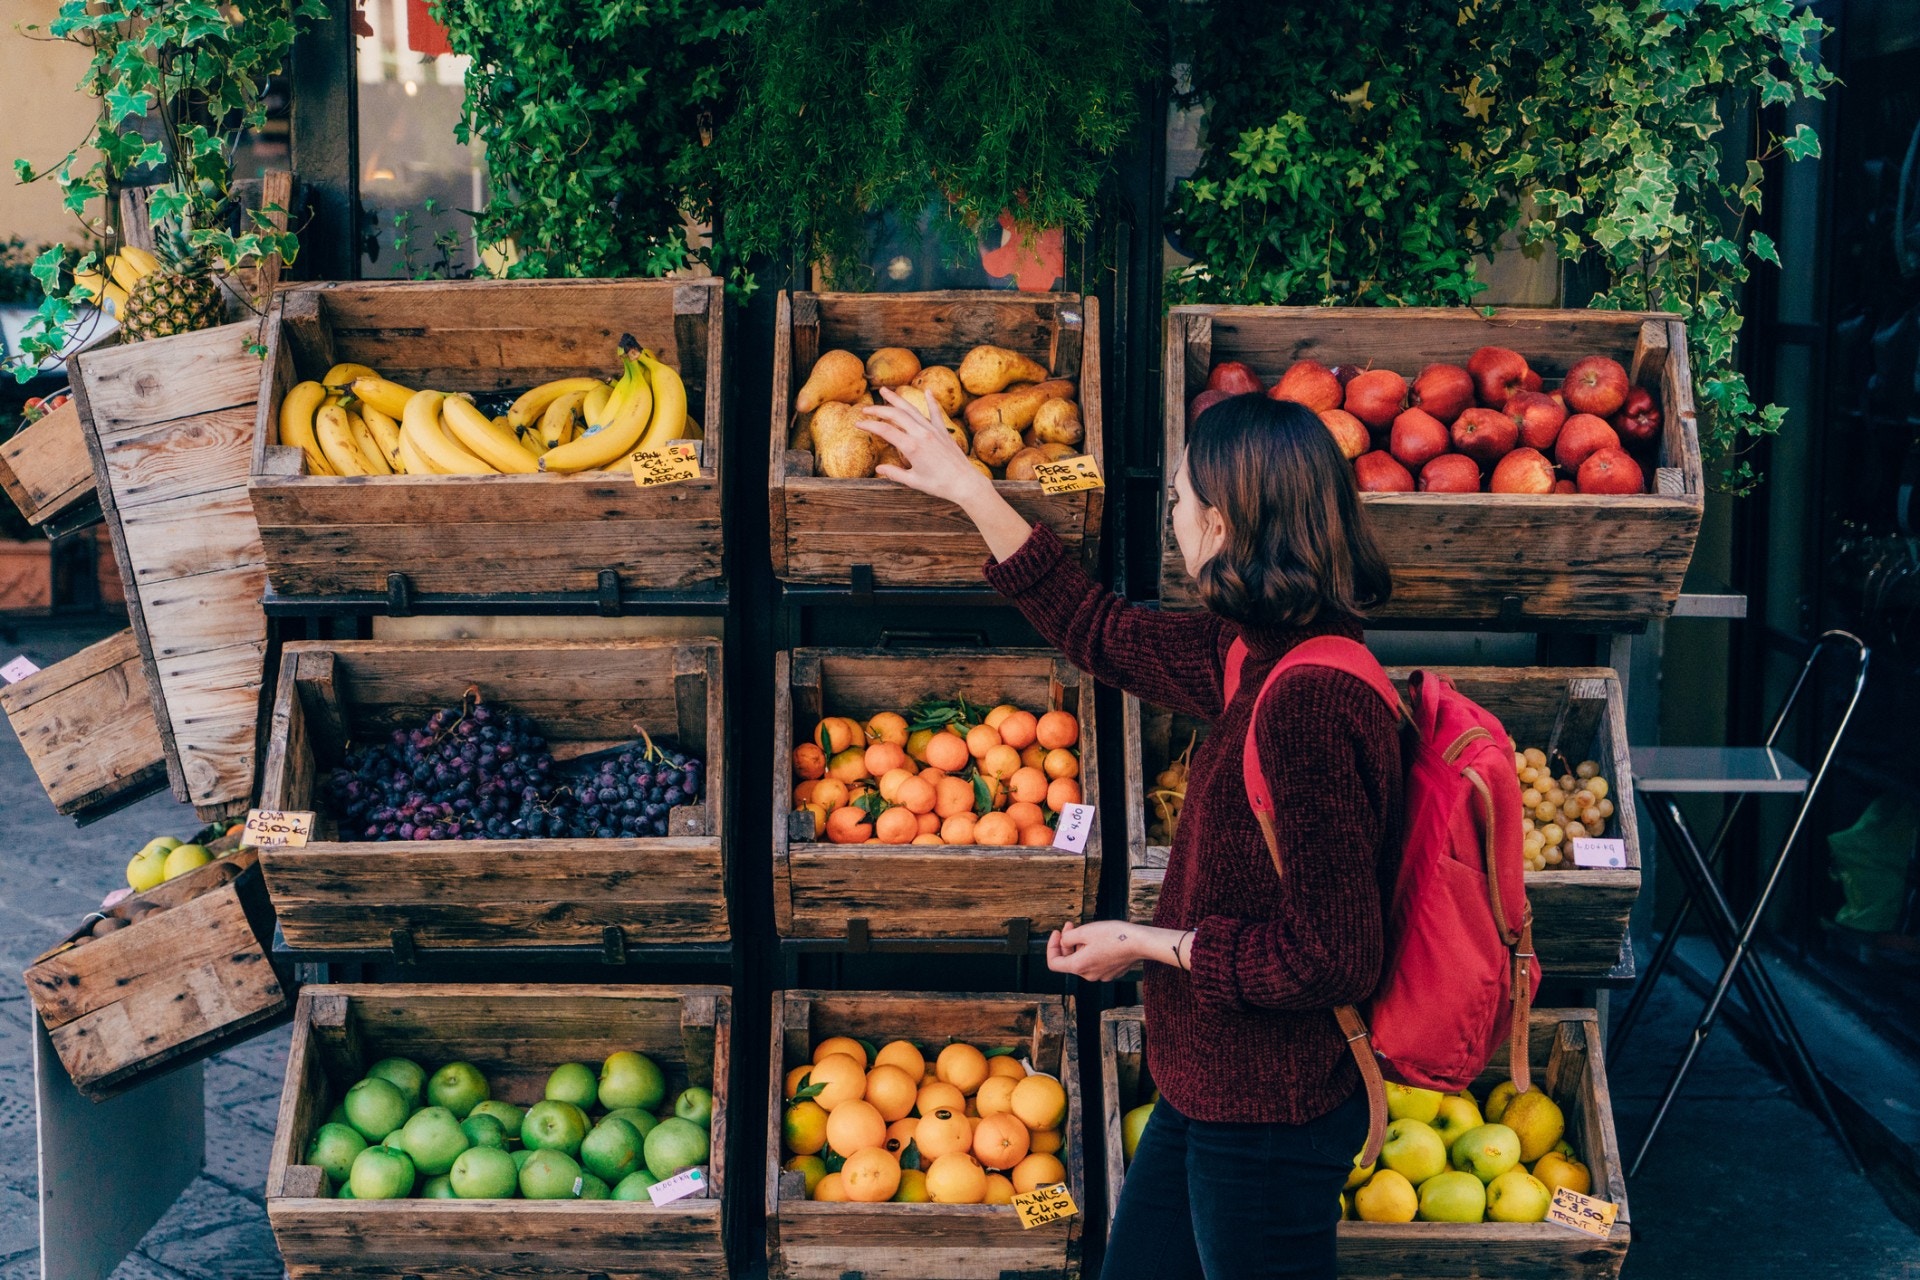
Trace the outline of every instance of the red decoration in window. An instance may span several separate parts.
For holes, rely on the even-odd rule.
[[[1003,210],[998,220],[1003,233],[1002,245],[992,250],[982,248],[981,260],[984,271],[997,278],[1014,276],[1017,289],[1021,291],[1048,291],[1064,274],[1063,232],[1058,228],[1051,228],[1038,233],[1030,247],[1023,243],[1023,236],[1009,212]]]
[[[406,9],[409,49],[426,56],[440,56],[452,53],[448,32],[432,13],[429,0],[406,0]]]

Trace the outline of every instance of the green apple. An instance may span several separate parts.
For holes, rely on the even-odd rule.
[[[1476,1223],[1483,1220],[1486,1209],[1486,1188],[1474,1174],[1461,1171],[1446,1171],[1428,1179],[1419,1186],[1419,1219],[1427,1221],[1465,1223]]]
[[[642,1169],[630,1174],[618,1182],[612,1189],[610,1197],[613,1201],[651,1203],[651,1198],[647,1190],[659,1181],[649,1171]]]
[[[1485,1185],[1513,1168],[1521,1161],[1521,1143],[1516,1133],[1504,1124],[1494,1123],[1477,1126],[1459,1137],[1450,1152],[1453,1168],[1471,1173]]]
[[[454,1195],[462,1199],[510,1199],[517,1192],[519,1171],[513,1158],[501,1148],[487,1146],[475,1146],[460,1154],[448,1174]]]
[[[344,1098],[333,1105],[325,1119],[324,1123],[332,1124],[351,1125],[345,1110]]]
[[[359,1131],[346,1124],[326,1123],[317,1131],[307,1150],[306,1164],[320,1166],[334,1185],[346,1183],[355,1157],[368,1146]]]
[[[162,839],[150,842],[130,859],[125,873],[129,887],[136,892],[144,892],[160,884],[165,878],[165,863],[170,849]]]
[[[356,1199],[352,1193],[350,1185],[343,1183],[337,1188],[334,1198],[346,1200]]]
[[[647,1135],[644,1142],[644,1154],[647,1167],[654,1177],[663,1181],[679,1172],[706,1163],[710,1152],[710,1138],[707,1130],[688,1120],[675,1117],[664,1120]]]
[[[1125,1160],[1129,1162],[1133,1159],[1155,1104],[1149,1102],[1129,1110],[1123,1118],[1123,1149]]]
[[[621,1119],[632,1125],[642,1139],[660,1122],[660,1118],[652,1112],[633,1108],[621,1108],[610,1112],[602,1119]]]
[[[430,1106],[417,1112],[406,1122],[395,1142],[409,1153],[419,1171],[431,1178],[447,1174],[457,1157],[472,1144],[452,1112],[444,1107]]]
[[[1498,1176],[1487,1185],[1487,1216],[1491,1221],[1522,1223],[1539,1222],[1545,1220],[1552,1196],[1545,1183],[1523,1169],[1515,1168]]]
[[[530,1157],[535,1153],[535,1149],[522,1147],[509,1152],[510,1156],[514,1162],[517,1173],[525,1164]]]
[[[406,1098],[410,1108],[419,1109],[424,1103],[427,1074],[421,1066],[409,1059],[398,1057],[388,1057],[377,1062],[365,1072],[367,1077],[385,1079],[394,1084]]]
[[[521,1138],[524,1145],[530,1149],[560,1151],[571,1156],[577,1153],[587,1132],[587,1126],[577,1108],[567,1103],[551,1100],[544,1100],[529,1107],[522,1125]]]
[[[616,1183],[638,1169],[642,1164],[643,1136],[624,1119],[608,1118],[603,1120],[582,1140],[578,1159],[585,1169],[610,1183]]]
[[[453,1190],[450,1179],[447,1175],[437,1175],[426,1178],[421,1187],[418,1198],[447,1200],[459,1198]]]
[[[1389,1081],[1385,1085],[1389,1120],[1411,1119],[1430,1124],[1437,1116],[1441,1099],[1444,1095],[1437,1091],[1406,1086]]]
[[[481,1102],[487,1100],[490,1093],[488,1082],[475,1066],[465,1062],[453,1062],[440,1068],[427,1080],[427,1098],[431,1105],[443,1107],[453,1113],[456,1119],[464,1119]]]
[[[709,1089],[695,1086],[682,1091],[675,1100],[674,1113],[676,1117],[696,1124],[705,1129],[710,1129],[711,1125],[713,1097]]]
[[[413,1162],[406,1152],[394,1147],[382,1145],[368,1147],[357,1155],[353,1162],[348,1183],[354,1199],[369,1200],[397,1199],[407,1197],[413,1190],[416,1172]]]
[[[545,1099],[568,1102],[585,1109],[593,1108],[597,1099],[597,1080],[590,1067],[580,1063],[566,1063],[555,1069],[547,1080],[544,1092]]]
[[[582,1188],[578,1198],[584,1200],[609,1200],[611,1196],[611,1189],[607,1182],[590,1172],[582,1173]]]
[[[371,1143],[378,1143],[405,1124],[410,1110],[402,1092],[388,1080],[368,1077],[356,1083],[348,1091],[343,1103],[348,1123]]]
[[[521,1108],[505,1100],[489,1099],[477,1104],[468,1115],[467,1120],[477,1116],[488,1116],[498,1120],[503,1127],[507,1138],[512,1141],[519,1141],[525,1111]]]
[[[1447,1150],[1430,1125],[1412,1118],[1392,1121],[1387,1128],[1379,1164],[1402,1175],[1415,1187],[1447,1169]]]
[[[611,1110],[631,1108],[651,1112],[657,1110],[665,1099],[666,1087],[664,1076],[659,1067],[649,1058],[636,1052],[620,1051],[609,1056],[603,1064],[598,1081],[598,1096],[601,1104]]]
[[[1438,1113],[1432,1125],[1442,1141],[1450,1150],[1459,1137],[1468,1131],[1484,1123],[1476,1103],[1470,1098],[1457,1095],[1446,1095],[1441,1098]]]
[[[584,1173],[571,1156],[560,1150],[534,1150],[519,1170],[519,1189],[525,1198],[535,1200],[576,1199],[576,1185],[581,1183]]]
[[[508,1139],[504,1125],[496,1116],[481,1113],[477,1109],[459,1124],[470,1145],[474,1147],[493,1147],[504,1151],[508,1145]]]

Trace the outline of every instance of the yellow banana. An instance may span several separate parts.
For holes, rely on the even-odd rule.
[[[613,390],[612,385],[602,381],[599,385],[586,393],[580,407],[581,420],[586,423],[599,422]]]
[[[160,263],[156,256],[148,250],[137,246],[124,246],[118,256],[135,273],[136,278],[148,275],[159,269]]]
[[[556,399],[547,408],[540,420],[538,427],[538,435],[543,445],[543,451],[568,442],[575,435],[575,417],[590,392],[571,392]]]
[[[690,440],[705,440],[703,425],[697,420],[689,417],[682,438]]]
[[[353,380],[348,388],[356,399],[371,406],[395,420],[404,421],[407,405],[416,393],[410,389],[377,376],[363,376]]]
[[[634,449],[641,450],[655,449],[671,441],[683,438],[687,420],[687,398],[684,384],[677,371],[659,361],[650,350],[642,350],[638,358],[647,372],[652,394],[652,410],[647,429]]]
[[[571,377],[551,381],[526,392],[516,399],[507,414],[509,424],[516,429],[528,427],[539,421],[547,408],[554,400],[576,391],[583,393],[593,388],[601,380],[590,377]]]
[[[493,469],[448,436],[442,424],[442,408],[448,397],[439,391],[424,390],[413,394],[402,415],[403,440],[410,442],[419,456],[435,472],[445,474],[493,474]]]
[[[86,290],[91,294],[96,307],[117,316],[127,301],[127,291],[100,271],[76,272],[75,281],[77,286]]]
[[[302,381],[289,390],[280,404],[277,428],[279,443],[284,446],[301,448],[306,458],[309,473],[313,475],[330,475],[334,473],[320,449],[314,429],[315,415],[328,393],[319,382]]]
[[[338,475],[349,477],[372,474],[370,465],[357,448],[344,407],[330,405],[322,408],[319,412],[315,428],[319,446],[329,464]]]
[[[141,274],[123,254],[107,256],[103,265],[108,276],[123,289],[130,291],[139,281]]]
[[[369,405],[360,404],[358,412],[372,434],[378,448],[387,461],[392,472],[397,473],[402,471],[399,424],[390,416]]]
[[[394,469],[389,459],[371,430],[370,425],[361,414],[350,409],[346,413],[354,444],[367,463],[369,475],[392,475]]]
[[[652,414],[652,391],[645,378],[644,367],[630,354],[627,377],[632,379],[626,398],[615,413],[610,399],[611,420],[568,443],[551,450],[541,458],[539,465],[543,471],[572,472],[596,469],[617,458],[631,453],[644,433]],[[623,338],[623,352],[632,340]]]
[[[399,442],[400,465],[402,472],[409,475],[427,475],[442,474],[435,469],[418,453],[403,430]]]
[[[331,367],[322,379],[323,385],[334,388],[345,388],[359,378],[379,378],[379,373],[368,365],[356,363],[337,363]]]
[[[469,402],[449,397],[442,403],[442,412],[448,431],[458,443],[493,470],[505,474],[530,474],[538,470],[535,461],[520,444],[514,432],[488,418]]]

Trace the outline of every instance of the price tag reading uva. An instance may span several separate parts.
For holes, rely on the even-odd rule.
[[[707,1185],[705,1171],[700,1167],[694,1167],[648,1187],[648,1194],[656,1206],[692,1196],[707,1196]]]
[[[657,449],[641,451],[632,454],[630,460],[636,484],[640,487],[648,487],[696,479],[700,476],[700,444],[696,441],[676,441]]]
[[[301,847],[307,844],[313,830],[315,816],[312,811],[288,811],[253,809],[248,813],[241,839],[243,844],[258,848]]]
[[[1572,859],[1574,866],[1623,869],[1627,867],[1626,851],[1623,839],[1577,837],[1572,842]]]
[[[1616,1204],[1585,1195],[1563,1186],[1556,1189],[1547,1213],[1546,1221],[1604,1239],[1608,1236],[1617,1213]]]
[[[1020,1218],[1024,1229],[1029,1229],[1075,1216],[1078,1210],[1069,1190],[1063,1183],[1037,1188],[1030,1192],[1014,1195],[1012,1204]]]
[[[41,670],[38,666],[22,654],[0,667],[0,680],[7,684],[16,683]]]
[[[1052,847],[1073,852],[1083,852],[1094,822],[1095,809],[1094,805],[1069,803],[1061,812]]]
[[[1059,494],[1105,487],[1093,457],[1080,455],[1058,461],[1038,464],[1034,469],[1034,478],[1040,482],[1044,493]]]

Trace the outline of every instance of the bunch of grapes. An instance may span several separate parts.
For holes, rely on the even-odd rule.
[[[1556,777],[1545,752],[1539,748],[1515,749],[1514,756],[1517,776],[1522,788],[1524,850],[1528,869],[1537,871],[1552,867],[1570,866],[1571,839],[1603,836],[1615,811],[1608,780],[1601,774],[1598,762],[1584,761]]]

